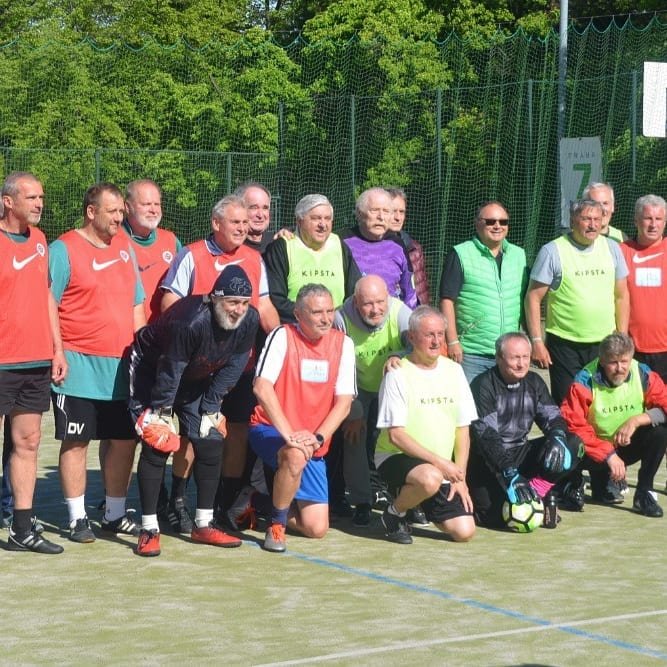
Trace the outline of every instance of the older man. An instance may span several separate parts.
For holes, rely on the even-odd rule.
[[[213,506],[220,475],[225,418],[219,412],[223,396],[235,386],[248,360],[258,325],[258,313],[250,304],[252,288],[245,272],[236,265],[229,265],[222,270],[207,296],[189,296],[177,302],[154,323],[138,331],[130,357],[131,396],[130,408],[143,442],[138,472],[142,511],[142,528],[136,552],[142,556],[155,556],[161,553],[157,509],[160,486],[169,449],[164,446],[169,440],[176,440],[171,449],[179,447],[171,420],[172,412],[177,413],[181,434],[194,444],[194,472],[197,485],[197,507],[190,538],[195,542],[225,547],[240,546],[241,540],[228,535],[213,524]],[[152,427],[162,439],[149,437]]]
[[[570,430],[582,439],[585,450],[583,467],[598,471],[616,481],[626,480],[626,467],[640,461],[633,508],[636,512],[655,519],[664,515],[653,489],[654,478],[667,448],[667,389],[658,374],[633,359],[634,347],[632,340],[627,334],[616,332],[604,338],[599,347],[599,356],[577,374],[561,409]],[[594,486],[599,477],[591,475],[593,497],[605,491],[603,486]]]
[[[162,284],[164,293],[162,306],[163,310],[183,296],[206,294],[217,277],[226,266],[237,265],[244,269],[252,286],[251,305],[259,311],[261,329],[268,333],[279,324],[279,318],[269,296],[265,264],[259,252],[245,245],[249,227],[248,210],[243,199],[235,195],[227,195],[214,205],[211,214],[212,233],[207,239],[194,242],[183,249],[176,258]],[[227,490],[220,493],[234,497],[241,485],[239,481],[245,466],[247,447],[247,424],[255,403],[252,391],[252,379],[256,357],[253,351],[246,370],[239,380],[237,385],[225,398],[223,410],[228,422],[228,431],[223,464],[224,474],[227,479]],[[189,532],[188,515],[184,505],[185,484],[192,462],[192,449],[184,446],[175,458],[178,462],[174,466],[174,483],[170,503],[182,520],[181,532]]]
[[[404,227],[406,217],[407,199],[405,191],[400,188],[388,188],[387,191],[392,199],[393,215],[389,223],[389,230],[399,236],[407,251],[407,255],[410,262],[414,280],[414,285],[419,305],[429,305],[430,301],[428,279],[425,254],[422,245],[415,239],[408,234]]]
[[[660,375],[663,381],[667,381],[667,308],[658,306],[667,303],[667,241],[664,237],[667,215],[667,204],[663,198],[650,194],[640,197],[636,202],[634,212],[634,223],[637,230],[636,239],[623,242],[620,246],[629,268],[628,285],[630,301],[629,333],[633,339],[635,346],[635,357],[646,364]]]
[[[260,183],[255,181],[249,181],[238,186],[233,194],[243,200],[248,213],[248,233],[244,243],[262,254],[273,238],[273,233],[269,229],[271,214],[271,195],[268,189]]]
[[[571,231],[541,247],[531,271],[529,288],[525,298],[526,326],[533,345],[532,358],[539,367],[549,369],[552,396],[558,405],[563,400],[576,373],[597,356],[599,342],[613,330],[628,331],[629,301],[627,282],[628,270],[618,243],[600,235],[603,207],[597,202],[584,200],[573,203],[571,211]],[[546,321],[546,342],[542,338],[540,306],[547,296]]]
[[[556,481],[576,469],[583,452],[579,438],[567,433],[567,426],[541,377],[530,370],[531,345],[527,336],[520,332],[508,332],[496,340],[496,365],[474,379],[471,388],[479,416],[471,425],[471,453],[468,468],[468,483],[475,508],[475,516],[478,524],[497,528],[503,526],[502,507],[504,502],[519,503],[536,498],[546,499]],[[556,529],[557,517],[554,503],[548,503],[543,526]],[[529,433],[535,423],[542,432],[543,436],[529,439]]]
[[[391,195],[382,188],[375,187],[362,192],[355,203],[355,217],[358,225],[342,232],[341,237],[349,248],[360,270],[363,275],[376,274],[383,278],[387,284],[389,295],[399,298],[411,308],[417,306],[417,298],[413,283],[412,271],[407,258],[406,250],[399,237],[392,232],[387,236],[393,216],[393,205]]]
[[[10,551],[30,551],[47,554],[61,553],[63,548],[42,537],[32,520],[33,505],[41,431],[42,413],[49,409],[50,381],[60,385],[67,374],[67,364],[64,357],[57,308],[49,289],[47,244],[44,234],[37,228],[43,212],[44,196],[42,185],[34,175],[26,172],[14,172],[7,177],[2,187],[0,215],[0,253],[4,260],[0,264],[0,303],[3,313],[0,324],[0,415],[8,415],[6,427],[13,445],[3,476],[9,474],[14,501],[13,512],[7,547]]]
[[[600,234],[619,242],[619,243],[627,239],[626,234],[621,230],[611,225],[610,222],[615,210],[615,201],[613,188],[607,183],[600,183],[596,182],[587,185],[582,194],[583,199],[595,201],[601,204],[603,208],[603,212],[600,229]]]
[[[296,296],[301,286],[315,281],[326,286],[332,295],[335,307],[340,306],[346,298],[352,294],[360,273],[350,251],[332,231],[334,214],[333,207],[327,198],[320,194],[311,194],[303,197],[295,207],[296,233],[292,238],[276,238],[268,247],[265,254],[271,298],[283,323],[295,323],[294,311]]]
[[[329,290],[322,284],[306,284],[297,293],[294,311],[298,324],[281,326],[269,335],[258,365],[254,389],[258,402],[251,420],[250,439],[251,445],[260,458],[275,471],[272,495],[271,523],[266,533],[263,549],[274,552],[281,552],[286,550],[285,529],[287,525],[309,537],[321,538],[326,534],[329,524],[327,479],[324,460],[332,436],[348,414],[356,391],[354,369],[354,348],[352,340],[339,331],[332,329],[334,314],[333,298]],[[249,494],[242,494],[230,511],[230,518],[235,526],[257,501]]]
[[[374,465],[375,444],[377,437],[377,398],[386,363],[392,354],[396,354],[407,347],[407,330],[411,310],[397,298],[389,296],[385,281],[376,274],[362,277],[357,283],[353,297],[348,298],[337,312],[333,325],[352,338],[355,348],[358,394],[349,417],[343,424],[344,444],[344,477],[349,493],[349,501],[356,506],[353,522],[355,526],[367,526],[370,522],[372,505],[375,499],[372,492],[378,493],[384,490],[384,485],[380,483]]]
[[[156,183],[148,178],[129,182],[126,189],[125,210],[126,215],[122,228],[130,239],[136,256],[139,270],[146,297],[144,304],[147,322],[153,322],[161,313],[162,293],[159,286],[174,258],[183,246],[173,232],[159,227],[162,220],[162,197],[160,189]]]
[[[470,540],[475,532],[472,503],[465,480],[469,451],[469,425],[477,416],[470,389],[460,366],[440,355],[445,336],[446,321],[441,313],[427,306],[419,306],[410,316],[408,337],[413,349],[401,362],[400,367],[389,371],[384,378],[379,393],[378,426],[381,430],[376,449],[376,466],[396,499],[383,513],[382,520],[389,540],[399,544],[411,544],[412,540],[406,518],[407,510],[421,503],[427,518],[454,541],[463,542]]]
[[[445,259],[440,286],[440,308],[448,321],[447,338],[448,354],[451,359],[461,364],[469,382],[478,374],[494,366],[494,342],[501,334],[518,329],[522,318],[522,300],[527,281],[525,253],[522,248],[508,242],[509,215],[505,207],[498,201],[490,201],[479,207],[475,216],[475,237],[454,247]]]
[[[134,332],[145,324],[144,295],[131,243],[125,234],[119,234],[125,210],[123,196],[116,185],[101,182],[87,189],[83,203],[83,226],[65,233],[50,245],[49,269],[52,280],[51,289],[58,306],[64,348],[69,367],[69,374],[63,383],[52,386],[57,439],[61,440],[59,467],[62,487],[69,514],[70,540],[77,542],[93,542],[95,537],[86,514],[85,503],[87,450],[90,439],[111,440],[104,462],[105,514],[101,526],[103,531],[137,535],[140,527],[126,515],[125,504],[136,444],[134,428],[127,407],[129,389],[126,375],[122,369],[122,359],[133,339]]]

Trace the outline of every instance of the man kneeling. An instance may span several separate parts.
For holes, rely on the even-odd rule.
[[[251,447],[266,464],[275,470],[271,519],[263,547],[268,551],[281,552],[286,550],[285,530],[287,525],[309,537],[322,538],[328,530],[328,491],[324,456],[328,450],[331,437],[348,414],[356,392],[354,346],[352,340],[341,332],[333,329],[334,307],[331,293],[324,285],[306,284],[298,291],[294,309],[297,325],[288,324],[277,328],[269,335],[257,367],[254,389],[258,404],[251,418],[249,437]],[[244,492],[230,511],[236,525],[238,519],[257,499]],[[247,501],[248,508],[240,507]]]
[[[478,416],[462,367],[441,354],[445,336],[446,320],[439,312],[427,306],[420,306],[410,315],[408,336],[414,350],[402,360],[399,367],[389,371],[382,382],[379,395],[378,427],[382,429],[377,444],[375,461],[378,471],[388,484],[396,500],[383,512],[382,519],[389,540],[401,544],[411,544],[412,540],[406,518],[406,511],[420,504],[428,519],[456,542],[470,541],[475,531],[472,503],[465,480],[469,449],[469,425]]]

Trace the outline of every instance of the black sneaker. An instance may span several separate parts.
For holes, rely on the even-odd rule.
[[[643,491],[637,490],[634,497],[633,504],[633,509],[646,517],[659,518],[663,516],[663,510],[657,502],[657,494],[653,491]]]
[[[354,511],[346,499],[341,500],[329,504],[329,515],[341,518],[348,518],[353,517]]]
[[[158,520],[166,521],[172,531],[178,534],[190,535],[194,527],[193,520],[184,498],[177,498],[170,502],[165,512],[158,516]]]
[[[85,517],[76,520],[73,524],[70,525],[69,532],[70,530],[69,539],[72,541],[79,543],[91,543],[95,541],[95,536],[92,530],[89,518]]]
[[[8,550],[13,551],[30,551],[45,554],[59,554],[64,551],[63,547],[49,541],[44,538],[37,532],[33,528],[27,535],[21,536],[15,533],[10,528],[7,546]]]
[[[607,505],[620,504],[624,502],[624,496],[621,490],[620,482],[609,480],[604,489],[600,492],[592,493],[592,499],[596,502]]]
[[[370,523],[372,514],[371,509],[371,505],[366,503],[357,504],[352,520],[353,525],[357,527],[367,527]]]
[[[117,534],[124,534],[138,537],[142,528],[126,514],[119,518],[111,521],[104,519],[101,522],[101,529],[106,532]]]
[[[32,529],[35,533],[40,534],[41,534],[45,531],[43,524],[38,520],[36,516],[32,516],[31,519],[31,523]]]
[[[410,534],[410,530],[405,517],[401,517],[389,513],[388,509],[383,512],[381,519],[386,531],[386,535],[390,542],[391,541],[400,544],[412,544],[413,540]]]
[[[372,505],[373,509],[384,510],[390,505],[393,500],[389,492],[383,489],[380,489],[374,493],[373,501]]]
[[[407,522],[411,525],[416,526],[414,525],[420,526],[429,525],[429,522],[424,512],[420,506],[407,510]]]
[[[583,511],[585,503],[584,486],[584,482],[582,478],[580,481],[573,481],[567,482],[563,488],[560,498],[559,505],[563,510],[577,512]]]

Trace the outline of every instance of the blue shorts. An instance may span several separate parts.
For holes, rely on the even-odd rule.
[[[295,496],[295,500],[308,502],[328,504],[328,487],[325,462],[323,458],[312,458],[303,469],[300,486]],[[250,446],[260,459],[274,470],[278,467],[277,453],[285,445],[285,441],[273,426],[257,425],[249,428],[249,438]]]

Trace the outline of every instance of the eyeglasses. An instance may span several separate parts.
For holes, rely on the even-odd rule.
[[[480,218],[480,221],[483,221],[487,227],[492,227],[497,223],[503,227],[507,227],[509,224],[509,219],[504,219],[484,218]]]

